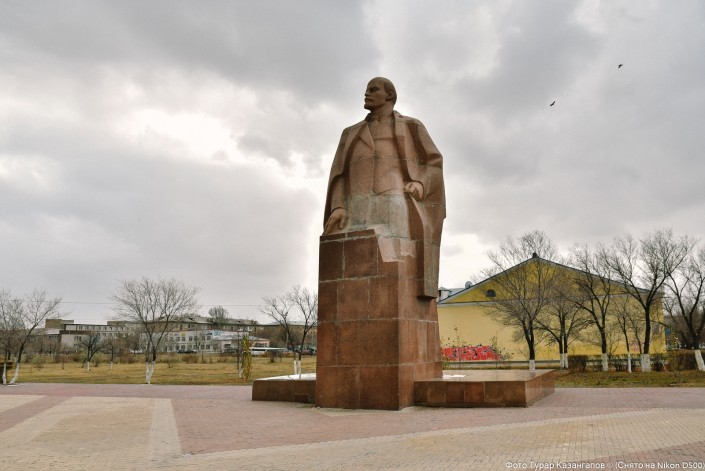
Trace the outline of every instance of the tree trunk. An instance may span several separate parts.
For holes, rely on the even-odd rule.
[[[89,372],[90,372],[90,360],[86,361],[86,371]]]
[[[536,370],[535,361],[534,359],[530,359],[529,362],[529,371],[534,371]]]
[[[560,364],[559,369],[563,369],[563,357],[564,359],[563,345],[562,341],[559,339],[558,343],[559,347],[559,362]]]
[[[293,359],[294,365],[294,376],[298,374],[300,378],[301,372],[301,359],[299,355],[298,361],[296,355],[294,355],[294,361]]]
[[[15,366],[15,371],[13,377],[10,382],[11,385],[15,384],[18,378],[19,374],[19,370],[20,366],[19,358],[18,356],[18,360]]]
[[[650,355],[647,353],[643,353],[641,356],[641,371],[644,372],[650,372],[651,370]],[[647,342],[646,344],[645,342],[645,351],[648,346]]]
[[[609,370],[609,365],[608,354],[606,353],[602,353],[602,371],[604,372],[608,372]]]
[[[7,361],[3,362],[2,380],[2,384],[5,385],[7,384],[6,370],[7,370]]]
[[[694,353],[697,365],[698,370],[701,371],[705,371],[705,363],[703,359],[702,354],[700,350],[696,348],[695,350],[694,348]]]
[[[630,344],[628,335],[625,326],[625,330],[623,330],[623,332],[625,339],[625,343],[627,351],[627,358],[628,362],[627,366],[627,370],[630,374],[632,372],[631,363],[631,359]]]
[[[150,365],[149,361],[146,362],[146,384],[151,384],[151,378],[153,374],[156,362],[153,360]]]
[[[646,355],[647,360],[650,350],[651,326],[650,311],[651,307],[649,303],[648,309],[646,309],[647,314],[645,320],[645,335],[643,344],[644,346],[642,355],[643,355]],[[650,359],[646,370],[643,369],[643,363],[642,366],[642,371],[651,371],[650,364]],[[644,357],[642,357],[642,364]]]

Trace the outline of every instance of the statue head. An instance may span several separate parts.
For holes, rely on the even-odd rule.
[[[392,108],[396,102],[397,98],[396,90],[393,84],[389,79],[382,77],[374,77],[368,84],[365,93],[365,101],[364,108],[372,111],[386,105]]]

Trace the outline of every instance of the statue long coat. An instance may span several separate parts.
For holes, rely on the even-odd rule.
[[[423,200],[417,201],[408,196],[411,238],[416,242],[417,266],[417,277],[419,281],[419,296],[434,298],[438,296],[438,275],[440,244],[443,221],[446,215],[444,184],[442,170],[442,157],[422,123],[414,118],[406,117],[394,111],[394,138],[406,181],[416,181],[422,183],[424,190]],[[332,190],[337,179],[346,177],[348,165],[356,138],[363,139],[373,148],[372,138],[366,121],[364,120],[343,130],[330,173],[324,216],[324,226],[332,211],[337,208],[332,207]]]

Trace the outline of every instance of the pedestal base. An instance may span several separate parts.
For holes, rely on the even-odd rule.
[[[446,371],[443,378],[414,381],[414,405],[438,407],[527,407],[554,392],[555,374],[553,370],[540,370],[533,372],[522,370],[504,370],[466,371]],[[298,375],[259,379],[253,383],[253,400],[292,402],[317,403],[314,392],[316,391],[316,374],[305,374],[300,379]],[[384,389],[384,385],[365,384],[364,389],[369,392],[369,397],[376,398],[375,387]]]
[[[420,405],[443,407],[526,407],[553,393],[555,386],[555,375],[553,370],[538,370],[533,372],[526,370],[482,370],[462,371],[444,371],[444,377],[440,379],[432,379],[415,382],[415,404]]]
[[[435,298],[419,297],[418,262],[412,254],[401,256],[394,250],[395,244],[410,244],[410,241],[377,236],[373,230],[321,237],[320,249],[318,325],[317,330],[317,356],[316,405],[321,407],[363,409],[399,409],[412,405],[414,401],[414,380],[441,378],[440,342]]]
[[[274,377],[258,379],[253,382],[252,400],[261,401],[269,401],[290,402],[311,403],[315,403],[315,374],[303,374],[297,375]]]

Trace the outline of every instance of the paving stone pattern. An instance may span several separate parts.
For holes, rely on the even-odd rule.
[[[527,408],[504,408],[450,409],[413,407],[397,411],[368,411],[318,408],[298,403],[252,402],[250,387],[200,386],[25,384],[0,388],[0,465],[1,469],[44,470],[164,470],[484,470],[517,469],[602,469],[705,469],[705,388],[557,389],[554,394]]]

